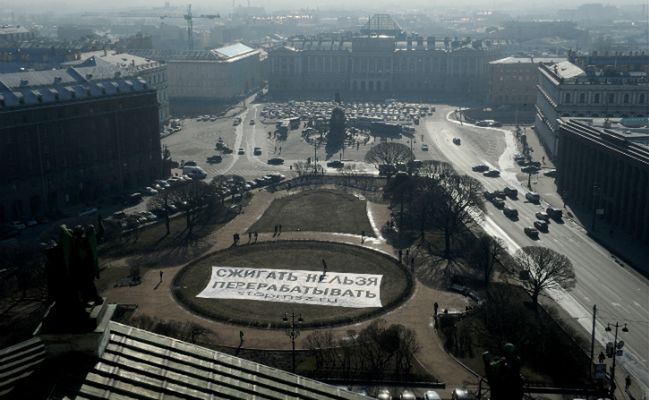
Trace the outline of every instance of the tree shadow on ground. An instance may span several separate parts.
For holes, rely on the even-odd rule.
[[[205,236],[189,235],[185,233],[180,233],[174,240],[174,246],[165,246],[158,251],[152,251],[129,258],[128,265],[138,265],[145,268],[156,267],[166,267],[181,264],[190,261],[206,251],[214,244],[209,238]]]

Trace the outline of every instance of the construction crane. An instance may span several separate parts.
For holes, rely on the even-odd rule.
[[[173,15],[166,15],[160,16],[160,19],[171,18],[184,18],[187,23],[187,31],[188,49],[193,51],[193,20],[198,18],[207,19],[215,19],[220,18],[220,14],[203,14],[195,16],[192,13],[191,8],[191,4],[188,4],[186,14],[181,16]]]
[[[212,20],[221,18],[219,14],[209,14],[193,15],[191,9],[191,4],[187,4],[187,13],[180,15],[164,15],[160,16],[142,15],[139,14],[135,15],[125,13],[111,14],[103,14],[103,15],[92,13],[86,13],[82,16],[89,17],[106,17],[129,18],[159,18],[162,20],[170,18],[184,18],[187,24],[187,33],[188,49],[193,51],[193,19],[208,19]]]

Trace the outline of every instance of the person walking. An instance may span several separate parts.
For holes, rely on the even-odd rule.
[[[282,226],[280,223],[278,227],[278,231],[280,234],[282,230]]]
[[[164,281],[163,280],[163,272],[161,269],[159,273],[160,278],[160,282]]]
[[[438,308],[439,306],[437,302],[435,302],[434,305],[434,315],[437,316],[438,312]]]
[[[327,265],[325,261],[325,259],[322,259],[323,270],[323,274],[326,274],[327,270]]]
[[[403,262],[402,261],[403,252],[402,249],[399,249],[398,253],[399,259],[399,263]]]
[[[256,242],[258,238],[258,232],[256,231],[254,232],[254,236],[255,242]]]
[[[249,238],[249,242],[251,242],[252,238],[252,233],[250,230],[248,233]]]

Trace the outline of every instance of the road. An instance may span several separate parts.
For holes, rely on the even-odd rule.
[[[558,290],[550,293],[551,297],[582,326],[590,333],[592,322],[592,308],[595,303],[598,309],[598,319],[596,329],[596,339],[602,344],[613,340],[612,334],[605,331],[606,324],[619,322],[628,324],[629,333],[620,333],[619,338],[625,341],[624,354],[619,359],[637,383],[643,384],[645,394],[649,385],[649,284],[644,277],[618,261],[604,248],[589,238],[584,229],[571,219],[562,224],[550,223],[549,233],[540,233],[539,240],[532,240],[523,231],[523,227],[532,226],[537,211],[543,210],[548,206],[543,200],[537,205],[525,201],[524,195],[527,191],[519,182],[516,176],[518,169],[513,160],[513,154],[517,152],[513,133],[503,129],[475,127],[449,120],[448,115],[453,109],[441,106],[434,117],[426,120],[425,126],[429,140],[458,171],[478,178],[488,191],[501,190],[506,186],[517,188],[520,195],[517,201],[507,200],[508,205],[518,209],[519,221],[512,221],[490,203],[487,204],[487,211],[482,225],[487,232],[504,240],[509,250],[513,252],[524,246],[537,245],[549,247],[567,256],[573,262],[577,279],[576,287],[570,292]],[[472,171],[471,166],[482,163],[501,170],[501,178],[489,178]],[[618,385],[623,387],[624,375],[617,373]],[[461,138],[462,143],[459,147],[451,141],[455,137]],[[494,137],[501,144],[493,144]]]

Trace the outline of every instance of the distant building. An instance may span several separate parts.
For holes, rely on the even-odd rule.
[[[212,50],[182,51],[148,50],[135,50],[129,52],[150,59],[165,61],[167,65],[168,83],[168,95],[172,107],[179,105],[194,105],[199,107],[207,103],[217,103],[229,101],[239,98],[261,87],[264,80],[262,64],[266,57],[266,53],[260,49],[254,49],[241,43],[237,43]]]
[[[594,51],[589,54],[579,54],[574,52],[570,52],[569,57],[569,61],[585,70],[590,67],[602,70],[609,68],[619,73],[640,72],[649,73],[649,53],[644,51],[626,52],[602,52]]]
[[[560,62],[566,60],[561,58],[510,57],[489,62],[489,70],[487,103],[494,108],[505,107],[522,111],[528,111],[532,110],[536,101],[537,91],[536,87],[539,73],[538,64],[548,64]]]
[[[648,118],[633,119],[575,118],[562,118],[559,122],[559,161],[561,166],[558,170],[557,181],[559,192],[573,204],[592,210],[597,219],[605,221],[612,229],[624,232],[645,244],[649,244],[649,135]]]
[[[123,76],[141,77],[147,82],[149,86],[157,91],[157,97],[159,105],[159,118],[162,125],[170,119],[169,107],[167,69],[167,65],[163,62],[145,58],[126,53],[120,53],[112,50],[108,51],[99,51],[83,53],[79,56],[82,61],[77,66],[93,66],[102,67],[108,65],[120,68]]]
[[[117,194],[125,189],[144,185],[161,176],[161,155],[156,92],[140,78],[123,78],[118,68],[87,67],[44,71],[0,74],[0,168],[2,172],[0,183],[0,221],[10,221],[25,217],[57,214],[60,209],[75,204],[90,202],[103,195]]]
[[[18,42],[33,39],[35,35],[33,31],[23,26],[0,25],[0,42],[4,41],[8,43]]]
[[[559,139],[558,134],[558,117],[619,117],[623,118],[632,117],[647,117],[649,113],[649,80],[645,72],[618,72],[588,67],[586,71],[567,61],[547,65],[541,64],[538,68],[540,72],[538,86],[536,108],[535,129],[551,158],[558,154]]]
[[[499,50],[480,41],[446,39],[438,42],[435,37],[407,36],[403,41],[400,27],[385,15],[374,15],[361,31],[370,33],[349,37],[337,37],[333,35],[323,35],[313,38],[298,37],[287,41],[285,45],[269,51],[269,90],[271,95],[290,96],[309,94],[332,96],[336,92],[349,96],[385,98],[397,96],[408,96],[422,98],[433,98],[452,95],[467,98],[484,99],[486,95],[488,62],[498,58]]]

